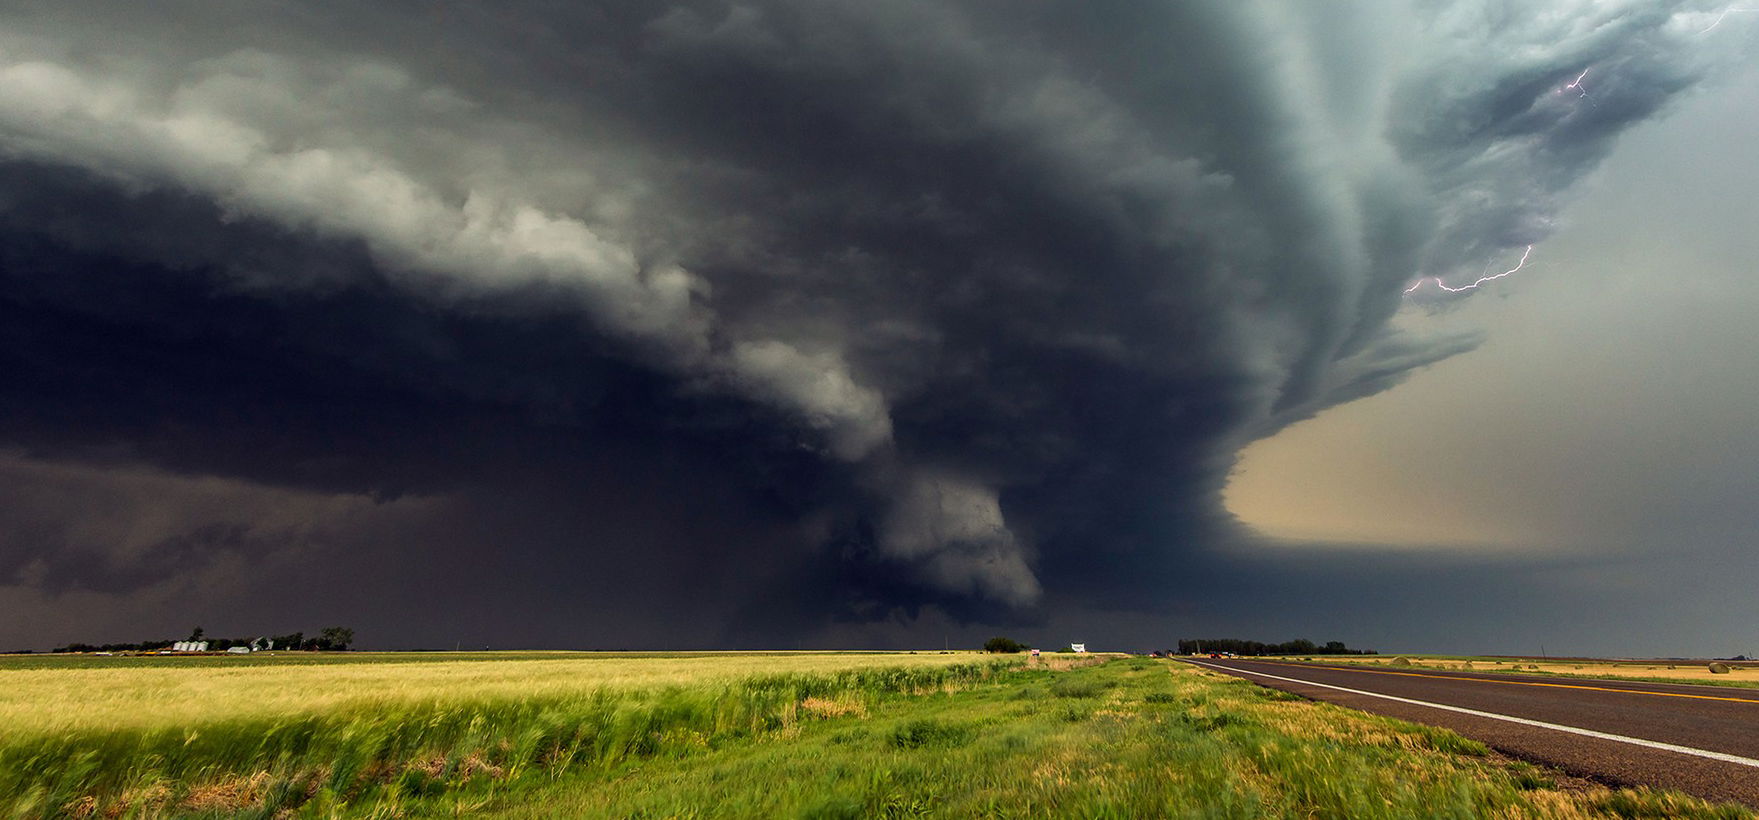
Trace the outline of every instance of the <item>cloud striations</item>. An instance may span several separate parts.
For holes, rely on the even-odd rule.
[[[909,623],[928,607],[969,622],[1029,621],[1058,606],[1151,609],[1174,568],[1210,555],[1233,533],[1217,495],[1240,446],[1333,405],[1388,388],[1414,369],[1472,348],[1476,337],[1413,338],[1387,326],[1412,278],[1477,270],[1487,257],[1545,239],[1562,195],[1612,144],[1726,59],[1700,38],[1707,9],[1682,3],[1227,5],[1222,4],[815,2],[116,5],[102,15],[52,2],[15,5],[0,28],[0,307],[0,446],[24,485],[71,481],[72,496],[0,490],[14,521],[52,520],[140,481],[163,481],[168,500],[149,539],[111,538],[127,572],[91,560],[56,524],[20,526],[0,559],[0,589],[49,618],[58,596],[98,595],[114,610],[223,554],[284,567],[288,584],[323,585],[301,554],[380,592],[334,604],[406,643],[441,639],[416,613],[367,603],[418,583],[463,590],[470,579],[526,640],[581,643],[569,623],[614,623],[639,640],[779,640],[828,621]],[[187,594],[215,617],[272,617],[199,588]],[[1585,95],[1558,92],[1586,69]],[[219,511],[214,493],[251,496]]]

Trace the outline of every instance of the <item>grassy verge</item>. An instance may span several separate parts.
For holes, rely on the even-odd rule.
[[[491,817],[903,817],[907,816],[1262,817],[1406,818],[1411,817],[1753,817],[1746,810],[1657,791],[1559,787],[1544,770],[1491,754],[1485,747],[1453,733],[1312,702],[1179,664],[1124,659],[1098,667],[1058,671],[1026,669],[967,688],[924,696],[879,698],[859,711],[833,715],[703,753],[638,761],[603,770],[566,773],[553,780],[454,795],[446,802],[409,801],[396,808],[416,815],[460,810]]]
[[[1029,669],[1010,659],[999,662],[856,669],[558,696],[452,699],[213,724],[190,734],[157,729],[0,739],[0,816],[175,816],[806,817],[999,816],[1408,817],[1754,817],[1745,810],[1652,791],[1560,787],[1544,771],[1497,756],[1453,733],[1306,701],[1181,664],[1139,659]]]

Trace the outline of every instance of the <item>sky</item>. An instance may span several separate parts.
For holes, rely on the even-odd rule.
[[[0,8],[0,612],[0,649],[177,637],[193,627],[239,636],[348,625],[366,648],[892,648],[973,645],[996,633],[1039,644],[1147,650],[1190,637],[1305,638],[1399,651],[1693,656],[1759,654],[1753,412],[1759,393],[1751,192],[1758,190],[1759,11],[1702,2],[1394,3],[710,2],[626,3],[7,4]]]

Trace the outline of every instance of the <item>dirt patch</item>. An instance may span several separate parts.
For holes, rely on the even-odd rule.
[[[1100,665],[1106,662],[1108,658],[1087,656],[1066,657],[1042,656],[1038,659],[1027,663],[1029,668],[1043,668],[1055,671],[1060,671]]]
[[[265,796],[271,777],[267,772],[259,772],[249,777],[226,780],[193,787],[183,801],[183,806],[194,811],[207,812],[235,811],[260,804]]]
[[[865,705],[858,701],[809,697],[801,701],[799,708],[804,712],[822,718],[853,716],[865,717],[868,713]]]

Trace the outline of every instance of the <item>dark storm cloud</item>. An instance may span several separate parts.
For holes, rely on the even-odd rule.
[[[1684,50],[1691,15],[1601,6],[1574,16],[1450,10],[1322,15],[1277,6],[1009,3],[679,3],[595,7],[269,4],[115,9],[102,19],[52,3],[17,9],[0,40],[1,357],[7,364],[0,442],[28,461],[124,465],[250,482],[287,510],[360,502],[296,538],[204,512],[142,550],[166,557],[80,575],[80,548],[64,537],[18,536],[0,563],[22,589],[150,588],[152,570],[213,554],[346,553],[372,583],[394,589],[413,540],[427,544],[426,566],[465,566],[487,553],[511,574],[594,588],[605,613],[616,589],[644,589],[733,635],[781,635],[803,619],[1032,618],[1053,607],[1151,607],[1179,568],[1211,566],[1227,525],[1216,496],[1240,445],[1335,404],[1379,391],[1476,340],[1407,338],[1385,327],[1410,276],[1444,272],[1542,236],[1559,193],[1603,155],[1613,134],[1654,112],[1705,69]],[[401,499],[423,500],[427,524],[366,524]],[[45,501],[16,494],[0,504],[42,518]],[[1556,93],[1586,66],[1593,98]],[[468,520],[500,522],[492,532],[425,526]]]
[[[1729,42],[1706,41],[1700,30],[1715,15],[1692,10],[1692,4],[1612,4],[1575,15],[1493,15],[1470,6],[1449,8],[1436,21],[1447,45],[1433,65],[1413,74],[1397,91],[1397,106],[1408,115],[1393,121],[1388,137],[1412,166],[1424,173],[1445,205],[1438,235],[1431,243],[1426,266],[1438,274],[1460,265],[1462,259],[1485,258],[1504,248],[1533,243],[1550,234],[1557,195],[1599,163],[1621,132],[1656,113],[1718,63],[1730,59]],[[1472,70],[1489,61],[1497,71]]]

